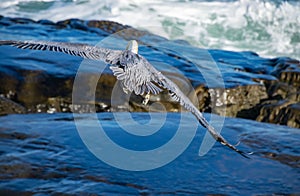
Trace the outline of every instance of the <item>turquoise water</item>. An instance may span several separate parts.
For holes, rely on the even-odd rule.
[[[272,57],[285,56],[300,59],[300,36],[299,32],[300,26],[300,1],[259,0],[241,0],[217,1],[213,0],[207,1],[203,0],[195,1],[170,0],[166,1],[158,0],[154,1],[150,0],[141,1],[131,0],[127,1],[115,0],[96,1],[92,0],[67,0],[63,1],[49,0],[3,0],[0,5],[0,13],[5,16],[20,17],[27,17],[35,20],[46,19],[57,21],[65,19],[74,18],[100,20],[112,20],[141,29],[145,29],[159,35],[172,39],[183,39],[198,47],[230,50],[237,51],[253,51],[265,57]]]

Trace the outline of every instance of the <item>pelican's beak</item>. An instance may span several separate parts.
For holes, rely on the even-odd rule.
[[[132,52],[136,54],[138,53],[138,42],[136,40],[133,40],[129,41],[127,45],[126,50],[130,50]]]

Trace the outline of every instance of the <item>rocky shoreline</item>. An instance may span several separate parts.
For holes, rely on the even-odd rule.
[[[203,80],[194,76],[186,78],[169,71],[161,71],[186,90],[186,92],[202,112],[210,112],[225,116],[245,118],[265,122],[286,125],[291,127],[300,128],[300,62],[294,59],[286,58],[263,59],[252,53],[236,58],[240,53],[212,50],[211,52],[216,62],[227,69],[228,75],[233,77],[224,80],[226,88],[208,88]],[[95,110],[99,112],[121,111],[126,110],[134,112],[139,111],[148,111],[149,107],[141,104],[143,98],[132,94],[129,103],[123,103],[116,107],[112,107],[110,97],[116,82],[115,77],[109,72],[102,74],[97,84],[96,103],[84,103],[72,104],[72,90],[76,71],[72,74],[59,75],[45,71],[17,67],[16,61],[4,61],[0,66],[0,115],[45,112],[49,113],[58,112],[89,112]],[[126,25],[108,21],[84,21],[75,19],[62,21],[56,23],[49,21],[33,21],[29,19],[11,18],[0,16],[0,28],[5,29],[11,27],[30,25],[46,26],[58,30],[65,29],[69,31],[73,30],[86,32],[97,35],[106,36],[124,29],[129,29],[129,31],[121,31],[120,36],[127,40],[136,39],[141,43],[146,43],[145,37],[152,36],[151,40],[169,44],[170,41],[147,32],[134,29]],[[182,108],[168,96],[166,91],[159,95],[151,97],[150,104],[159,102],[164,105],[167,111],[176,112]],[[183,57],[174,55],[150,46],[146,50],[163,53],[171,61],[181,62]],[[218,58],[219,53],[224,53],[229,55],[228,59]],[[7,59],[3,51],[0,47],[0,59]],[[87,78],[97,78],[97,74],[88,73]],[[178,66],[179,70],[188,75],[192,71],[186,71]],[[16,65],[7,65],[14,62]],[[239,78],[242,82],[236,82]]]

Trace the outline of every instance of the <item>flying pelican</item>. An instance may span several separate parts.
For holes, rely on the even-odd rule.
[[[168,90],[172,97],[195,116],[201,125],[206,128],[215,140],[240,154],[248,159],[248,154],[238,149],[233,145],[228,142],[218,133],[214,129],[203,116],[202,114],[185,95],[179,88],[179,87],[157,70],[142,56],[138,52],[138,43],[134,40],[130,40],[125,50],[115,50],[97,47],[85,44],[70,43],[62,42],[38,41],[24,41],[4,40],[0,40],[0,45],[10,45],[22,49],[45,50],[65,53],[70,55],[82,57],[88,59],[103,61],[109,65],[114,75],[121,83],[125,92],[133,92],[137,95],[146,95],[146,100],[150,93],[155,94],[159,94],[164,89]],[[147,99],[146,101],[143,103],[147,103]]]

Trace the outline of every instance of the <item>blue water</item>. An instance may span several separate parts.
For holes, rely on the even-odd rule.
[[[76,129],[72,114],[32,114],[28,115],[12,115],[0,117],[1,140],[0,145],[1,154],[0,159],[0,166],[1,174],[0,187],[3,194],[5,190],[21,194],[29,193],[34,194],[98,194],[102,195],[109,194],[165,194],[169,195],[176,194],[188,195],[201,194],[221,194],[238,195],[284,193],[300,193],[300,171],[297,163],[293,166],[269,158],[265,153],[283,153],[287,155],[299,155],[298,141],[297,136],[299,130],[276,125],[266,124],[240,119],[227,119],[222,132],[225,137],[231,140],[241,140],[240,148],[255,152],[250,159],[246,159],[218,144],[214,145],[212,149],[203,157],[199,157],[197,153],[205,131],[202,127],[198,128],[196,135],[189,146],[177,159],[162,167],[150,171],[136,172],[117,169],[96,158],[85,146]],[[112,113],[99,113],[98,118],[103,129],[112,136],[113,141],[124,147],[143,143],[143,139],[136,141],[126,137],[114,119]],[[189,120],[183,122],[187,128],[191,127],[192,116],[185,113],[170,113],[163,129],[158,133],[160,137],[152,138],[153,141],[165,143],[164,139],[173,135],[173,131],[178,128],[177,122],[182,114]],[[148,113],[133,113],[132,118],[138,123],[144,124],[143,119],[148,117]],[[80,117],[81,122],[91,122],[91,114],[85,114]],[[157,123],[161,119],[154,116],[152,123]],[[110,155],[117,158],[123,156],[116,154]],[[153,162],[157,161],[156,157],[151,157]],[[204,116],[209,119],[209,114]]]

